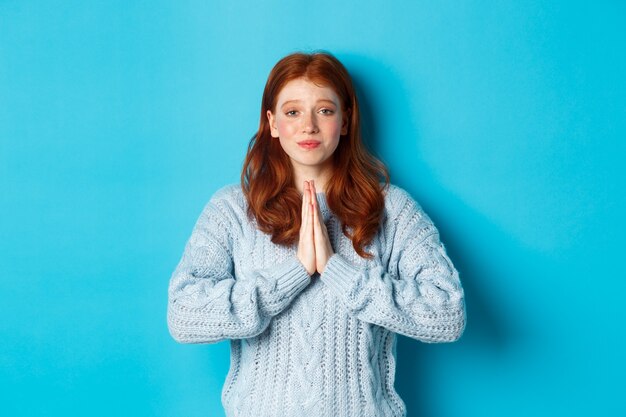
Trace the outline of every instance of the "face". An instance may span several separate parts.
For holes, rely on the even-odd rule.
[[[338,145],[341,135],[347,134],[347,118],[341,107],[340,99],[332,88],[319,86],[304,78],[298,78],[287,83],[279,93],[275,110],[267,112],[272,137],[277,138],[280,142],[282,148],[290,158],[294,169],[299,170],[310,168],[332,169],[332,155]]]

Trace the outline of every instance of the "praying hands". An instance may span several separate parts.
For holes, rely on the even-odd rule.
[[[327,230],[322,218],[316,196],[314,181],[304,181],[304,187],[302,209],[302,221],[300,229],[297,253],[297,257],[311,276],[316,272],[322,274],[329,259],[334,253],[329,238]]]

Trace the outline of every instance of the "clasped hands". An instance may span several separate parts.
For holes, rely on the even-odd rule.
[[[330,257],[334,254],[325,224],[324,224],[317,200],[314,181],[304,181],[304,186],[302,210],[302,221],[300,229],[298,246],[297,251],[297,257],[310,275],[313,275],[316,271],[320,274],[322,274]]]

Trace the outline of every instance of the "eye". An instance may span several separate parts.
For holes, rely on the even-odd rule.
[[[297,110],[290,110],[285,112],[285,114],[288,116],[295,116],[297,114]]]
[[[325,115],[331,115],[335,113],[334,110],[326,108],[324,108],[320,110],[320,114],[321,113]]]

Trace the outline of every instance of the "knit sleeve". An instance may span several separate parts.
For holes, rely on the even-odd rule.
[[[329,260],[321,278],[354,316],[361,320],[379,325],[397,333],[428,343],[449,342],[459,339],[465,329],[466,313],[463,290],[458,273],[449,258],[433,223],[420,207],[404,190],[398,192],[402,201],[401,207],[393,220],[385,225],[386,245],[390,251],[388,265],[383,265],[380,259],[368,261],[364,266],[357,266],[337,252]]]
[[[265,330],[273,317],[279,313],[310,283],[311,279],[305,268],[295,256],[264,269],[249,269],[235,273],[233,263],[233,236],[239,228],[221,209],[214,196],[204,208],[185,247],[183,255],[171,277],[169,286],[167,320],[170,333],[175,340],[182,343],[213,343],[226,339],[246,338],[256,336]]]

